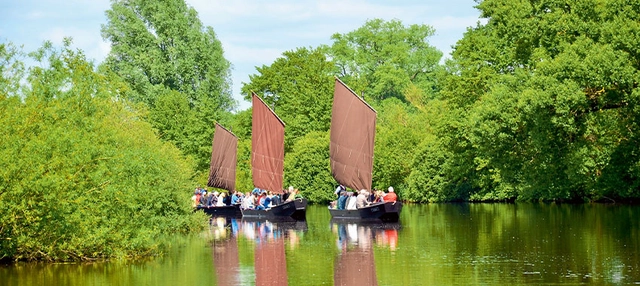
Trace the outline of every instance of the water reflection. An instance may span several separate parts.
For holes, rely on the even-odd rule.
[[[307,211],[307,220],[301,224],[241,220],[211,220],[211,227],[201,234],[186,236],[175,235],[167,239],[172,246],[163,256],[139,260],[117,260],[89,263],[22,263],[0,266],[0,285],[32,286],[37,285],[331,285],[531,285],[640,285],[640,206],[587,204],[583,205],[555,204],[430,204],[403,206],[401,225],[377,224],[371,225],[334,222],[324,206],[310,206]]]
[[[210,231],[213,236],[213,257],[218,285],[252,285],[254,280],[256,285],[288,285],[288,280],[285,247],[285,240],[292,250],[299,244],[301,233],[307,229],[306,221],[277,221],[229,218],[212,218]],[[238,238],[244,238],[254,243],[254,267],[252,273],[245,273],[240,266],[238,242]]]
[[[399,223],[374,223],[368,224],[360,223],[340,223],[332,222],[331,224],[333,233],[337,234],[337,246],[340,251],[334,262],[334,285],[378,285],[376,272],[373,245],[388,247],[393,252],[397,246]]]

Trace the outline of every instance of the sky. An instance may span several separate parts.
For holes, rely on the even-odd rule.
[[[356,30],[369,19],[399,20],[406,26],[413,24],[425,24],[435,28],[435,34],[427,41],[448,57],[454,44],[461,38],[468,27],[476,26],[480,20],[475,0],[449,0],[445,1],[423,0],[325,0],[319,1],[297,0],[186,0],[187,4],[196,9],[202,23],[213,28],[222,44],[225,58],[232,63],[232,90],[234,98],[238,101],[238,110],[250,108],[250,102],[244,100],[240,91],[243,82],[248,83],[250,74],[257,74],[256,66],[270,65],[285,52],[302,47],[316,47],[322,44],[331,45],[331,34],[339,33],[343,34]],[[73,37],[73,47],[83,50],[87,58],[99,65],[110,51],[110,44],[102,39],[100,32],[101,25],[106,24],[105,11],[110,8],[110,0],[0,0],[0,43],[10,42],[23,47],[26,52],[35,50],[48,40],[60,46],[64,37]]]

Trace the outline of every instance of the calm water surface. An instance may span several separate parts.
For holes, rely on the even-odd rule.
[[[24,263],[0,267],[0,285],[494,285],[498,284],[513,285],[627,285],[640,284],[640,207],[615,205],[501,204],[434,204],[405,206],[399,224],[348,224],[332,222],[326,207],[310,206],[306,222],[290,223],[276,223],[267,221],[213,220],[210,229],[197,236],[174,238],[174,246],[163,257],[134,262],[114,262],[67,264]]]

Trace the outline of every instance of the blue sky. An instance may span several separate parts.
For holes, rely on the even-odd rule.
[[[479,20],[479,11],[474,8],[477,3],[473,0],[432,1],[428,0],[397,0],[393,1],[371,0],[331,0],[317,1],[295,0],[272,0],[268,1],[248,0],[186,0],[188,4],[196,9],[203,24],[212,27],[223,45],[225,56],[232,64],[233,95],[238,101],[240,110],[250,107],[250,102],[245,102],[239,92],[243,82],[248,82],[250,74],[256,74],[255,66],[269,65],[285,51],[293,50],[299,47],[315,47],[321,44],[331,44],[330,36],[335,33],[347,33],[360,27],[369,19],[380,18],[386,20],[397,19],[406,24],[426,24],[435,28],[436,32],[428,41],[447,56],[451,51],[451,46],[462,37],[467,27],[475,26]],[[109,43],[103,41],[100,34],[100,26],[106,23],[104,11],[110,8],[109,0],[24,0],[18,1],[0,0],[0,42],[10,42],[24,46],[25,51],[34,51],[47,39],[59,45],[64,37],[73,37],[74,46],[84,51],[88,58],[99,64],[109,52]]]

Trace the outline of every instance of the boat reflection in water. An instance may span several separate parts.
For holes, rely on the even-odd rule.
[[[332,231],[338,234],[337,245],[340,250],[340,254],[336,258],[334,265],[334,285],[378,285],[376,273],[373,246],[385,246],[394,251],[397,245],[398,231],[400,227],[400,223],[356,223],[332,222],[331,225]]]
[[[296,247],[303,232],[307,230],[306,221],[284,220],[277,221],[224,218],[212,218],[211,231],[214,239],[213,248],[213,256],[218,285],[244,285],[248,284],[263,285],[288,285],[285,251],[285,240],[291,249]],[[254,269],[248,269],[241,267],[239,257],[238,238],[242,237],[254,242]]]

